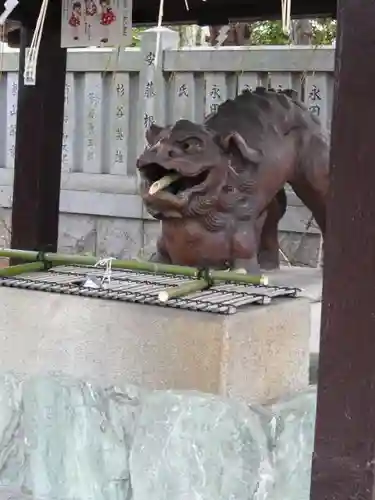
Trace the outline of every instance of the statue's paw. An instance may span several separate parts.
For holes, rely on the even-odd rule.
[[[280,268],[280,254],[288,263],[288,260],[284,253],[278,248],[270,250],[263,250],[259,253],[258,258],[260,267],[262,270],[269,271],[275,270]]]

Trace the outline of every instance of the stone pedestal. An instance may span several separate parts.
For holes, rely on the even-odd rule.
[[[77,376],[105,382],[126,382],[154,389],[192,389],[235,397],[250,402],[264,402],[305,386],[308,382],[310,320],[308,299],[281,299],[266,306],[251,306],[246,311],[230,316],[224,316],[86,298],[4,288],[0,288],[1,317],[0,328],[0,363],[2,371],[9,370],[31,373],[51,371],[61,371]]]

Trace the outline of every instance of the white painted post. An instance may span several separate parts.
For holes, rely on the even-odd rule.
[[[205,73],[205,115],[206,117],[211,114],[216,112],[220,104],[224,103],[227,99],[227,95],[226,78],[225,73],[219,72],[213,73]]]
[[[139,94],[137,120],[137,154],[141,153],[146,144],[145,133],[151,124],[166,125],[167,85],[163,72],[163,51],[170,49],[178,49],[179,37],[178,33],[167,28],[160,28],[160,41],[156,68],[155,63],[158,28],[153,28],[144,32],[142,36],[141,46],[142,66],[140,73],[139,84]]]
[[[164,50],[171,49],[177,49],[179,44],[179,34],[167,28],[160,28],[160,38],[158,50],[157,65],[155,67],[155,62],[157,47],[157,40],[158,28],[151,28],[143,33],[141,41],[141,49],[142,65],[139,77],[139,91],[137,121],[137,142],[136,146],[137,156],[142,152],[146,144],[146,139],[145,135],[147,130],[151,124],[155,123],[161,126],[166,125],[167,86],[163,72],[164,57],[163,56]],[[150,217],[143,206],[143,220]],[[145,233],[143,229],[143,241],[142,246],[144,246],[144,237]]]
[[[173,84],[174,84],[173,92],[172,111],[172,118],[174,122],[180,119],[187,119],[193,121],[195,120],[195,88],[194,73],[190,72],[179,72],[174,74]]]
[[[87,72],[84,76],[84,127],[83,146],[82,150],[83,154],[83,172],[88,173],[93,173],[97,174],[102,173],[102,110],[103,88],[103,81],[101,73]]]
[[[319,117],[323,126],[329,130],[330,128],[332,111],[333,93],[333,78],[329,73],[317,72],[308,74],[306,79],[305,94],[305,102],[311,111]]]
[[[329,131],[331,127],[333,96],[333,77],[330,73],[317,72],[307,74],[305,89],[305,104],[309,107],[310,111],[318,116],[323,126]],[[318,266],[321,267],[324,257],[322,249],[323,249],[323,239],[321,235],[318,257]]]
[[[75,88],[74,73],[70,72],[66,74],[65,95],[64,118],[63,138],[62,145],[62,170],[68,172],[73,171],[74,169],[73,145],[76,120],[75,111]]]
[[[7,73],[7,111],[6,124],[7,128],[6,135],[6,156],[6,168],[14,168],[15,147],[16,127],[16,122],[18,90],[18,73],[12,73]]]
[[[109,98],[110,103],[109,108],[109,122],[108,126],[109,130],[108,136],[109,158],[109,173],[119,175],[128,175],[127,162],[128,164],[128,142],[130,135],[129,123],[130,107],[137,104],[130,102],[130,82],[128,73],[117,72],[112,79]]]

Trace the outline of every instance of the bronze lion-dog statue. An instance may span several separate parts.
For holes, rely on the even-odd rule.
[[[329,183],[329,139],[318,118],[303,105],[292,90],[276,91],[260,87],[252,91],[247,91],[220,105],[216,113],[209,115],[202,125],[179,119],[173,126],[161,127],[153,124],[145,134],[149,145],[136,161],[141,180],[141,196],[148,212],[161,221],[161,234],[152,260],[165,263],[221,269],[245,270],[249,273],[259,272],[260,268],[269,269],[279,268],[278,223],[285,213],[287,203],[285,189],[287,182],[296,194],[311,211],[324,236],[326,223],[326,200]]]

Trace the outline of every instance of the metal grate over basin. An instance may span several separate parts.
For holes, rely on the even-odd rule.
[[[252,285],[224,282],[213,286],[208,290],[196,292],[184,297],[170,299],[166,304],[159,301],[158,294],[168,288],[182,285],[191,279],[180,276],[163,275],[136,271],[112,269],[110,284],[104,288],[94,289],[83,286],[89,276],[101,279],[104,275],[104,268],[68,265],[55,267],[47,271],[31,273],[13,277],[0,277],[0,286],[95,298],[108,300],[112,300],[205,312],[220,314],[234,314],[240,309],[253,304],[257,305],[268,304],[272,299],[282,297],[296,297],[301,289],[288,287],[267,285]]]

